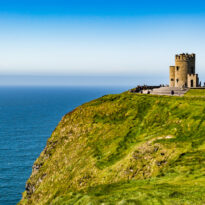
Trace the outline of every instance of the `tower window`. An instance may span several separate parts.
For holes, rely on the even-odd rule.
[[[171,80],[172,81],[174,81],[173,77]]]
[[[177,72],[179,70],[179,66],[177,66],[176,68]]]
[[[176,80],[177,84],[179,81],[177,78]]]

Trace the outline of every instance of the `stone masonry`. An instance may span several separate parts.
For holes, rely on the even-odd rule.
[[[199,86],[199,81],[198,74],[195,73],[195,54],[183,54],[185,53],[178,55],[175,56],[175,66],[170,66],[170,70],[169,87],[187,88],[194,88]]]

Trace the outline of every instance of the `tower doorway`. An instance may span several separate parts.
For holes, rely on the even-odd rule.
[[[193,87],[193,80],[191,80],[191,87]]]

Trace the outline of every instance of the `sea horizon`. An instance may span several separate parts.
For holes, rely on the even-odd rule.
[[[35,86],[48,86],[52,87],[59,86],[78,86],[76,87],[85,86],[106,86],[104,87],[111,86],[119,86],[117,87],[123,86],[132,88],[137,86],[138,85],[151,85],[168,84],[167,77],[162,75],[161,75],[160,79],[158,76],[140,75],[132,75],[134,76],[128,75],[114,75],[108,76],[104,75],[100,76],[91,75],[86,76],[74,75],[76,76],[68,75],[63,76],[61,75],[0,75],[0,86],[28,86],[32,87]]]

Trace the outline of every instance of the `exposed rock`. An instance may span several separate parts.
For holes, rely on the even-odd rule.
[[[40,164],[34,164],[32,168],[32,173],[33,175],[37,173],[42,165],[44,164],[42,163]]]
[[[30,196],[35,190],[34,184],[33,186],[31,183],[26,183],[26,187],[25,188],[28,196]]]
[[[161,161],[157,161],[156,164],[157,166],[161,166],[163,164],[167,162],[164,160]]]

